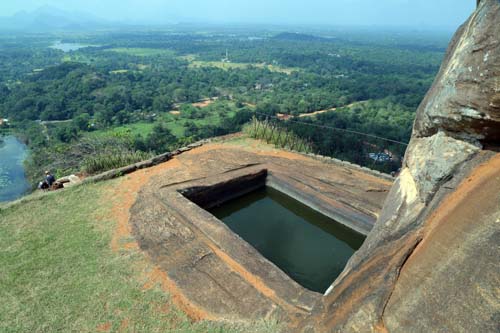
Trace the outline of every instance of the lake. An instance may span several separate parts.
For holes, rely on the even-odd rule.
[[[83,48],[91,46],[89,45],[85,45],[77,43],[62,43],[58,41],[59,42],[55,42],[52,46],[49,46],[54,49],[62,50],[64,52],[76,51],[77,50]]]
[[[0,202],[12,201],[24,195],[31,187],[26,178],[23,163],[28,154],[27,146],[13,136],[1,137],[0,146]]]

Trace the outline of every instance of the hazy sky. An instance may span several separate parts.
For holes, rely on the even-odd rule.
[[[157,23],[164,21],[195,21],[233,23],[317,24],[340,25],[394,25],[398,26],[443,27],[455,28],[469,16],[475,7],[476,0],[58,0],[57,0],[0,0],[0,16],[9,16],[20,10],[32,10],[45,4],[66,10],[87,12],[108,19],[124,21],[128,20]]]

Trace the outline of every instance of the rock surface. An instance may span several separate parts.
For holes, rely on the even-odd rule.
[[[500,141],[500,2],[496,0],[483,0],[470,18],[458,31],[452,41],[441,69],[431,89],[419,108],[413,134],[400,175],[391,189],[379,219],[361,249],[353,256],[342,274],[334,283],[329,294],[302,325],[300,331],[313,332],[498,332],[500,315],[499,267],[500,213],[500,164],[497,152]]]
[[[500,238],[500,156],[497,156],[473,171],[455,192],[448,196],[434,213],[428,219],[425,237],[401,270],[399,278],[385,310],[384,320],[389,331],[420,332],[425,328],[434,332],[498,332],[499,326],[500,292],[498,288],[500,284],[500,267],[498,245]]]
[[[498,0],[485,0],[478,7],[476,11],[466,23],[459,29],[450,46],[447,55],[437,78],[422,104],[418,112],[414,128],[414,136],[419,137],[431,136],[439,131],[445,131],[449,135],[468,140],[495,144],[500,138],[500,23],[500,13],[498,9],[499,4]]]
[[[200,207],[206,208],[215,203],[220,203],[236,192],[250,191],[257,181],[262,185],[265,180],[291,196],[298,195],[310,205],[326,214],[339,214],[339,219],[355,221],[362,230],[368,225],[366,233],[372,228],[392,183],[385,179],[339,163],[321,161],[311,157],[272,149],[268,145],[264,150],[250,146],[256,142],[251,140],[243,145],[227,143],[206,145],[178,156],[166,163],[164,172],[154,177],[142,188],[132,209],[130,219],[134,236],[141,247],[164,274],[174,300],[183,300],[180,306],[195,319],[252,320],[273,317],[281,319],[292,327],[298,327],[299,323],[306,318],[321,299],[323,295],[308,290],[299,285],[265,258],[217,219]]]

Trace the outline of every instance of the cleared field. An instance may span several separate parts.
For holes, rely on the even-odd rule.
[[[173,121],[165,124],[165,127],[169,129],[173,135],[174,135],[178,138],[182,138],[183,137],[185,132],[185,128],[182,121]]]
[[[99,130],[92,132],[90,132],[86,135],[94,137],[100,137],[112,135],[117,136],[126,135],[130,135],[134,136],[139,135],[145,136],[152,132],[155,123],[138,122],[140,123],[135,123],[122,126],[113,127],[113,128],[103,130]]]
[[[194,124],[200,128],[209,125],[215,126],[220,125],[225,117],[231,118],[235,116],[238,111],[234,102],[221,101],[214,98],[201,101],[198,107],[203,108],[203,113],[192,117],[188,111],[184,112],[181,110],[173,110],[169,112],[164,112],[158,113],[155,121],[149,122],[144,120],[133,123],[123,125],[119,125],[109,128],[101,129],[90,132],[86,132],[84,135],[90,137],[95,137],[99,138],[112,136],[117,137],[135,137],[139,135],[145,138],[150,134],[158,123],[162,123],[166,128],[170,130],[172,134],[182,141],[190,124]],[[227,108],[221,113],[218,106]],[[186,104],[193,105],[198,103],[187,103]],[[102,92],[110,94],[112,91]],[[179,108],[183,105],[179,104]]]
[[[209,125],[216,125],[220,123],[220,117],[215,114],[211,114],[213,115],[208,115],[204,118],[200,119],[196,119],[176,118],[176,120],[165,123],[165,125],[173,134],[179,138],[181,138],[184,136],[186,127],[184,125],[187,121],[192,122],[199,127]],[[232,116],[235,114],[228,114],[228,116]]]
[[[216,102],[217,98],[213,99],[206,99],[197,103],[193,103],[192,106],[202,108],[206,107]]]
[[[124,74],[129,72],[129,70],[123,69],[122,70],[118,70],[110,71],[110,74]]]
[[[174,54],[173,50],[165,49],[164,49],[142,48],[110,48],[112,49],[107,49],[106,52],[111,52],[122,53],[134,56],[145,57],[149,56],[166,55],[173,56]]]
[[[71,62],[90,63],[92,59],[80,53],[73,53],[71,54],[66,54],[62,57],[62,61],[65,62]]]
[[[209,114],[205,117],[201,119],[192,119],[184,118],[181,114],[175,115],[168,113],[167,114],[161,115],[162,123],[170,130],[172,134],[179,138],[183,137],[185,133],[185,124],[187,121],[192,122],[198,126],[215,125],[220,123],[220,117],[216,114]],[[114,136],[127,136],[125,135],[135,136],[140,135],[144,137],[148,135],[152,132],[156,122],[153,123],[149,122],[139,122],[115,127],[108,129],[91,132],[86,135],[95,137]],[[234,116],[234,112],[227,115],[230,117]]]
[[[213,67],[220,68],[225,70],[234,69],[246,69],[252,66],[259,68],[266,68],[272,72],[276,72],[288,74],[288,75],[295,71],[299,71],[299,68],[287,68],[273,65],[269,65],[261,63],[242,63],[215,61],[207,61],[191,60],[189,66],[191,68]]]

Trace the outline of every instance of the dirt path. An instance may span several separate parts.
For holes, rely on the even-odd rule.
[[[361,104],[367,102],[365,101],[358,101],[345,106],[327,109],[317,111],[310,113],[304,113],[299,115],[299,118],[311,117],[316,116],[316,115],[325,113],[335,111],[340,108],[350,108]]]
[[[218,100],[218,97],[216,97],[212,98],[206,99],[196,103],[193,103],[192,106],[202,108],[204,108],[212,104]]]

